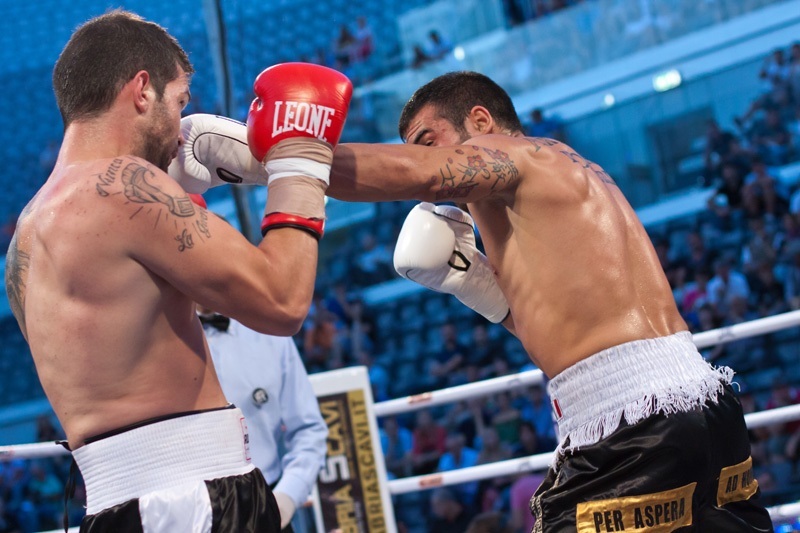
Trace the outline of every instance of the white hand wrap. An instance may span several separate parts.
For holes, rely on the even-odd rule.
[[[394,254],[394,267],[401,276],[433,290],[454,295],[463,303],[495,324],[503,321],[509,313],[509,307],[486,256],[477,249],[474,232],[474,222],[469,214],[453,206],[437,206],[423,202],[414,207],[408,215],[400,232]]]
[[[187,192],[202,194],[210,188],[229,183],[237,183],[266,185],[268,177],[267,171],[251,154],[247,144],[247,129],[245,124],[225,117],[207,114],[195,114],[182,118],[181,123],[181,132],[185,141],[178,151],[178,155],[169,166],[168,172]]]

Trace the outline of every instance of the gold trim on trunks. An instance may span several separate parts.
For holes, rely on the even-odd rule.
[[[576,524],[578,533],[608,533],[620,531],[630,532],[665,533],[692,524],[692,498],[697,483],[691,483],[682,487],[657,493],[580,503],[576,509]]]
[[[752,457],[748,457],[744,462],[731,466],[723,468],[720,474],[717,495],[717,505],[721,506],[732,502],[746,500],[753,496],[758,488],[758,482],[754,477],[752,465]]]

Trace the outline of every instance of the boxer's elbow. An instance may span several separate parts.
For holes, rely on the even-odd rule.
[[[286,299],[284,300],[263,300],[268,302],[259,309],[252,318],[253,323],[250,327],[261,333],[278,336],[292,336],[298,333],[302,327],[309,310],[310,302],[302,299]]]

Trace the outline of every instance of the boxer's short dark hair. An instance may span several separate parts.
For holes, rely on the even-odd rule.
[[[174,38],[164,28],[133,13],[118,9],[89,20],[75,31],[56,62],[53,73],[53,86],[57,102],[65,127],[75,120],[92,118],[108,110],[124,85],[140,71],[148,71],[151,83],[160,99],[163,95],[166,84],[180,76],[179,67],[189,75],[194,71],[186,53]]]
[[[514,132],[523,130],[521,123],[510,97],[506,91],[491,79],[480,73],[468,71],[460,71],[445,74],[435,78],[417,90],[403,108],[398,125],[400,135],[404,140],[411,121],[423,107],[429,104],[433,105],[440,116],[452,124],[460,134],[466,135],[465,120],[474,106],[479,105],[486,108],[500,127]]]

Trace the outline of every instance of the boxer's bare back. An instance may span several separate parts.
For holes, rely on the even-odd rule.
[[[497,273],[498,282],[509,303],[512,320],[504,323],[518,336],[534,362],[551,377],[580,360],[606,348],[634,340],[657,337],[688,329],[674,304],[673,295],[644,228],[612,178],[601,167],[576,154],[569,146],[551,139],[523,137],[521,133],[501,131],[491,123],[479,131],[466,121],[470,139],[465,141],[452,125],[427,105],[412,119],[405,136],[409,145],[372,145],[344,144],[339,146],[328,194],[339,199],[372,201],[410,199],[467,203],[481,235],[487,256]]]

